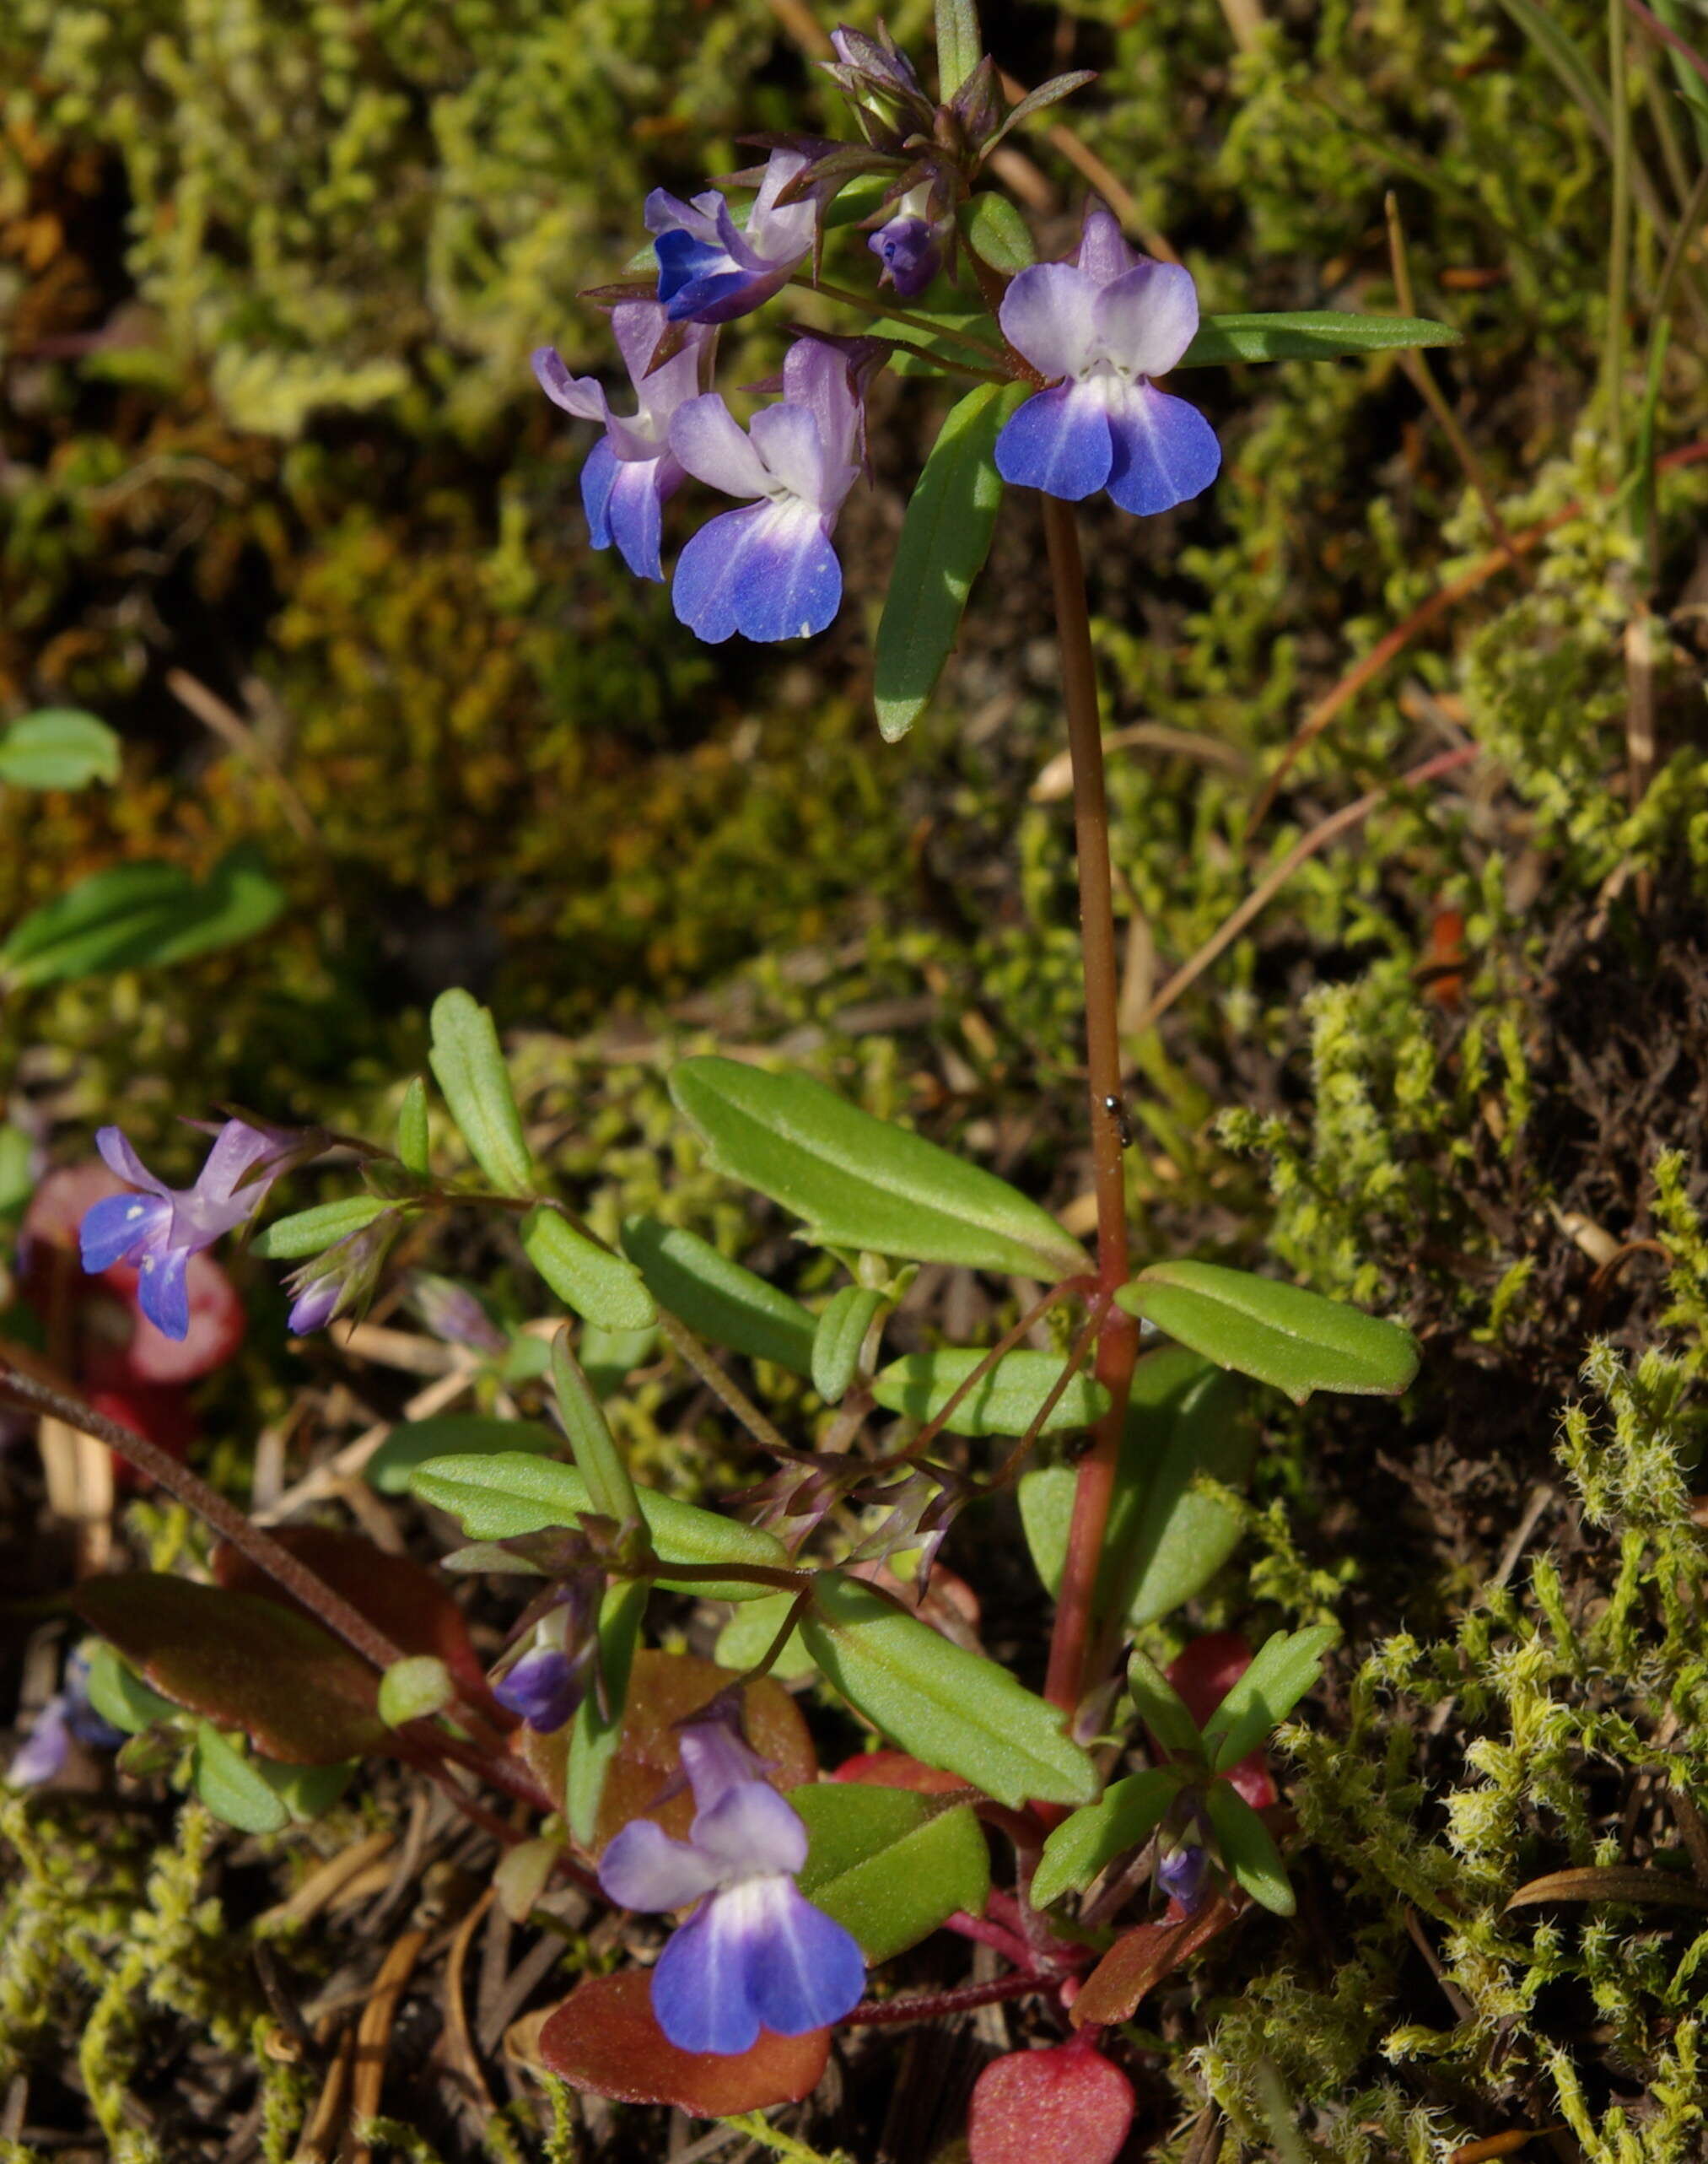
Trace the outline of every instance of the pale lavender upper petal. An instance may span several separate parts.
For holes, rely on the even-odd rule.
[[[658,445],[667,439],[669,423],[682,404],[702,393],[715,338],[714,326],[692,322],[683,326],[688,335],[683,348],[650,375],[645,373],[645,360],[635,380],[638,410],[636,422]],[[662,317],[664,311],[654,304],[645,304],[649,310]]]
[[[714,1701],[679,1729],[679,1751],[699,1812],[709,1811],[735,1786],[763,1781],[766,1766],[741,1735],[737,1717]]]
[[[1198,332],[1199,314],[1195,283],[1183,267],[1145,260],[1107,286],[1098,294],[1094,313],[1096,337],[1101,350],[1129,373],[1150,376],[1165,373],[1177,364]]]
[[[171,1190],[144,1166],[122,1131],[113,1125],[98,1130],[95,1138],[97,1150],[110,1171],[132,1185],[160,1196],[169,1195]]]
[[[199,1199],[220,1203],[240,1199],[248,1208],[258,1204],[265,1195],[267,1182],[247,1176],[270,1160],[283,1157],[292,1146],[290,1138],[266,1131],[240,1120],[229,1120],[222,1125],[192,1190]]]
[[[785,401],[811,412],[817,424],[829,472],[859,466],[861,410],[845,353],[822,341],[809,337],[795,340],[785,358],[783,374]],[[837,501],[848,492],[843,487]]]
[[[40,1708],[30,1734],[13,1756],[3,1776],[9,1784],[18,1787],[38,1786],[57,1778],[67,1760],[70,1734],[67,1705],[62,1696],[55,1696]]]
[[[1008,288],[999,310],[999,324],[1008,342],[1047,378],[1075,377],[1088,367],[1094,353],[1095,329],[1094,306],[1099,287],[1086,273],[1068,263],[1032,265],[1021,271]]]
[[[779,208],[776,196],[811,161],[804,152],[779,149],[771,152],[762,181],[747,220],[746,239],[757,253],[773,259],[804,254],[811,246],[816,215],[811,198]]]
[[[799,1816],[779,1793],[764,1782],[749,1780],[732,1785],[714,1805],[698,1813],[691,1832],[694,1847],[719,1868],[721,1878],[797,1872],[806,1860],[808,1842],[806,1827]]]
[[[832,477],[827,473],[824,446],[814,416],[804,407],[784,401],[762,409],[754,418],[750,430],[751,440],[770,474],[789,492],[817,510],[834,510],[841,497],[831,502]]]
[[[712,245],[718,244],[718,215],[725,199],[715,191],[708,191],[686,202],[662,188],[649,192],[644,204],[643,221],[647,230],[655,235],[667,230],[680,229],[688,231],[698,239]]]
[[[1118,220],[1101,204],[1091,199],[1086,205],[1076,262],[1097,285],[1107,284],[1124,275],[1140,260],[1138,252],[1123,240]]]
[[[541,389],[552,402],[575,417],[602,423],[608,418],[608,403],[604,388],[595,377],[572,377],[557,350],[550,346],[536,349],[531,356],[533,370]]]
[[[694,1847],[671,1838],[652,1820],[634,1819],[620,1830],[606,1848],[599,1865],[600,1885],[608,1897],[621,1907],[644,1911],[666,1911],[682,1908],[711,1891],[719,1882],[720,1869]]]
[[[671,450],[687,472],[710,486],[737,498],[758,498],[769,494],[771,481],[763,461],[718,393],[708,393],[688,401],[677,409],[670,426]]]

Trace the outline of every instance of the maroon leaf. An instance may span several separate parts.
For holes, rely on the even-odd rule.
[[[490,1703],[483,1665],[472,1644],[462,1612],[445,1587],[427,1568],[406,1557],[386,1552],[361,1535],[318,1526],[275,1528],[271,1536],[351,1605],[407,1655],[432,1655],[442,1660],[455,1681],[482,1706]],[[234,1548],[222,1545],[213,1556],[213,1573],[220,1586],[305,1612],[288,1592]]]
[[[687,1839],[694,1814],[693,1798],[683,1784],[676,1725],[738,1680],[739,1672],[690,1656],[643,1649],[636,1654],[631,1674],[622,1736],[606,1778],[594,1844],[600,1852],[622,1827],[638,1816],[652,1818],[674,1838]],[[746,1735],[752,1747],[767,1763],[767,1779],[781,1792],[817,1779],[817,1760],[803,1719],[789,1693],[768,1676],[748,1684],[743,1694]],[[545,1735],[524,1729],[515,1740],[515,1747],[548,1793],[562,1805],[569,1730]],[[676,1793],[663,1800],[663,1791],[673,1786]]]
[[[1070,2017],[1075,2026],[1102,2025],[1129,2019],[1141,2000],[1156,1984],[1228,1926],[1241,1911],[1226,1894],[1216,1893],[1192,1917],[1142,1925],[1122,1936],[1091,1972],[1072,2004]]]
[[[973,2090],[968,2127],[971,2164],[1111,2164],[1122,2148],[1134,2117],[1134,2095],[1128,2078],[1081,2037],[1059,2047],[1012,2053],[994,2060],[983,2070]]]
[[[968,1784],[954,1773],[928,1767],[905,1752],[892,1749],[856,1754],[837,1767],[829,1777],[832,1781],[889,1787],[926,1794],[947,1793],[966,1788]]]
[[[68,1598],[82,1620],[115,1645],[153,1687],[174,1703],[229,1729],[242,1729],[265,1757],[297,1765],[329,1765],[382,1747],[388,1733],[374,1710],[379,1677],[368,1665],[305,1616],[274,1602],[159,1573],[137,1573],[84,1581]]]
[[[537,2050],[547,2066],[577,2088],[627,2102],[672,2105],[702,2118],[724,2117],[804,2098],[817,2086],[827,2062],[828,2031],[818,2030],[792,2038],[765,2032],[751,2051],[735,2055],[692,2054],[672,2046],[656,2024],[650,2002],[649,1972],[634,1969],[585,1980],[547,2021],[540,2034]]]

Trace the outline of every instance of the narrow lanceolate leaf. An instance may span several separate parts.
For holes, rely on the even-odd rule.
[[[22,919],[0,947],[0,988],[34,987],[126,969],[170,965],[240,942],[267,928],[283,909],[286,897],[253,850],[241,848],[230,853],[201,882],[178,866],[150,861],[119,865],[94,874]]]
[[[1065,1362],[1060,1355],[1020,1350],[1005,1355],[956,1405],[944,1423],[951,1432],[968,1436],[997,1435],[1017,1438],[1026,1433],[1061,1376]],[[949,1348],[905,1356],[880,1371],[870,1387],[878,1405],[921,1422],[937,1417],[986,1356],[974,1349]],[[1108,1392],[1082,1370],[1071,1378],[1040,1431],[1044,1434],[1092,1424],[1108,1408]]]
[[[875,1288],[853,1285],[843,1287],[834,1295],[819,1319],[813,1340],[811,1368],[813,1384],[827,1404],[839,1403],[858,1373],[860,1353],[871,1324],[885,1304],[885,1295]]]
[[[1037,261],[1036,250],[1029,228],[1016,206],[1005,197],[992,192],[976,194],[961,212],[961,227],[969,246],[983,262],[1005,277],[1013,277]]]
[[[419,1422],[398,1423],[364,1467],[368,1482],[382,1494],[407,1493],[413,1470],[431,1459],[521,1452],[551,1458],[560,1458],[564,1445],[561,1436],[541,1424],[479,1415],[440,1415]]]
[[[191,1766],[191,1786],[200,1800],[219,1821],[249,1833],[270,1833],[282,1831],[289,1822],[289,1811],[284,1800],[269,1786],[250,1761],[208,1721],[197,1724]]]
[[[399,1110],[396,1136],[397,1156],[406,1169],[423,1179],[430,1174],[428,1115],[425,1081],[418,1074],[408,1084]]]
[[[409,1486],[422,1500],[456,1517],[471,1541],[503,1541],[552,1529],[574,1530],[592,1505],[585,1481],[573,1467],[541,1458],[519,1454],[480,1455],[432,1460],[413,1470]],[[789,1568],[789,1556],[774,1535],[639,1487],[637,1497],[660,1561],[666,1566]],[[660,1583],[712,1599],[739,1600],[759,1598],[777,1589],[742,1580],[673,1581],[666,1575]]]
[[[926,1764],[952,1772],[998,1801],[1013,1806],[1033,1800],[1079,1804],[1091,1800],[1098,1784],[1091,1758],[1064,1734],[1063,1713],[1028,1692],[1002,1666],[952,1643],[865,1584],[827,1571],[815,1580],[813,1605],[801,1622],[801,1638],[823,1673],[846,1699],[903,1749]]]
[[[324,1203],[276,1220],[256,1233],[251,1244],[252,1253],[266,1260],[290,1260],[319,1255],[358,1231],[396,1206],[385,1199],[368,1195],[355,1195]]]
[[[809,1238],[822,1244],[1052,1280],[1085,1271],[1086,1255],[1046,1212],[995,1176],[855,1107],[822,1085],[796,1074],[776,1074],[721,1057],[702,1056],[678,1063],[670,1076],[670,1089],[678,1109],[702,1135],[714,1167],[766,1195],[806,1221]]]
[[[1190,346],[1175,366],[1181,369],[1233,363],[1336,358],[1403,349],[1459,344],[1462,334],[1449,326],[1431,319],[1371,315],[1346,311],[1304,311],[1293,313],[1232,313],[1204,317]]]
[[[811,1373],[815,1323],[811,1313],[759,1276],[724,1256],[712,1244],[689,1231],[638,1215],[625,1221],[622,1234],[622,1248],[657,1303],[703,1338],[751,1357],[768,1360],[804,1377]]]
[[[988,555],[1003,488],[993,456],[997,435],[1028,393],[1025,386],[981,384],[960,401],[946,420],[909,500],[877,635],[873,693],[881,732],[887,742],[899,741],[924,712],[957,637],[970,590]],[[955,346],[944,345],[946,358],[957,358]]]
[[[1227,1868],[1242,1887],[1253,1900],[1278,1915],[1290,1916],[1295,1913],[1296,1899],[1277,1847],[1258,1814],[1227,1782],[1213,1782],[1204,1793],[1204,1802]]]
[[[1140,1649],[1135,1648],[1130,1654],[1128,1672],[1129,1689],[1140,1719],[1159,1746],[1173,1757],[1194,1761],[1201,1756],[1204,1740],[1186,1703],[1162,1672]]]
[[[852,1933],[870,1964],[886,1961],[922,1940],[956,1912],[981,1915],[989,1891],[989,1855],[985,1837],[973,1811],[965,1803],[946,1807],[929,1797],[898,1789],[829,1781],[794,1789],[788,1800],[806,1824],[811,1846],[798,1881],[803,1894]]]
[[[51,708],[23,717],[0,735],[0,785],[36,790],[76,790],[96,780],[110,783],[119,780],[121,742],[114,731],[94,715],[78,710]]]
[[[527,1256],[554,1293],[582,1319],[612,1330],[642,1330],[656,1321],[656,1309],[638,1270],[625,1258],[613,1254],[576,1229],[561,1212],[542,1205],[523,1218],[519,1233]]]
[[[509,1195],[526,1195],[533,1190],[535,1173],[492,1015],[465,990],[453,990],[440,995],[432,1009],[429,1062],[456,1125],[474,1159],[495,1189]]]
[[[1317,1389],[1366,1395],[1399,1395],[1416,1374],[1420,1352],[1415,1341],[1402,1325],[1296,1287],[1209,1263],[1184,1260],[1154,1265],[1115,1295],[1118,1304],[1212,1361],[1278,1387],[1300,1405]]]
[[[568,1346],[567,1329],[554,1338],[552,1348],[552,1373],[559,1412],[577,1468],[586,1484],[594,1510],[621,1526],[632,1526],[640,1516],[638,1499],[627,1464],[610,1430],[596,1396]]]
[[[585,1848],[593,1846],[607,1773],[622,1740],[630,1678],[649,1589],[644,1582],[612,1585],[601,1604],[598,1654],[603,1682],[603,1709],[599,1692],[588,1690],[577,1710],[568,1746],[564,1810],[574,1837]]]
[[[940,101],[947,104],[977,66],[982,56],[982,38],[975,0],[935,0],[935,27]]]
[[[1031,1897],[1035,1907],[1046,1907],[1068,1891],[1082,1890],[1113,1861],[1146,1842],[1161,1820],[1187,1777],[1180,1769],[1171,1766],[1149,1769],[1113,1784],[1098,1801],[1072,1815],[1049,1834],[1033,1882]]]
[[[1339,1636],[1336,1627],[1318,1626],[1293,1633],[1277,1632],[1264,1644],[1230,1689],[1204,1727],[1204,1740],[1214,1770],[1224,1773],[1257,1748],[1319,1679],[1323,1655]]]

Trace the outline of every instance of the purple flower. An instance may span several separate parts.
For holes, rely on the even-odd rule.
[[[138,1300],[143,1316],[166,1336],[182,1341],[189,1331],[189,1305],[186,1275],[190,1258],[249,1219],[263,1201],[269,1186],[300,1147],[299,1137],[229,1120],[219,1130],[203,1168],[191,1189],[171,1190],[146,1168],[121,1131],[114,1126],[98,1131],[96,1146],[110,1169],[139,1192],[106,1198],[92,1206],[80,1221],[80,1247],[84,1271],[96,1275],[120,1262],[132,1262],[138,1271]]]
[[[830,539],[841,505],[858,476],[861,412],[846,356],[827,343],[801,338],[792,346],[784,365],[784,399],[757,413],[746,434],[715,393],[695,399],[679,409],[671,430],[671,448],[687,472],[727,494],[760,499],[749,507],[716,516],[692,538],[678,559],[672,598],[677,617],[708,643],[721,643],[736,631],[757,642],[813,634],[832,621],[841,602],[843,574]]]
[[[498,1702],[520,1717],[529,1729],[548,1734],[563,1727],[574,1713],[584,1694],[578,1666],[563,1649],[547,1645],[527,1653],[492,1686]]]
[[[67,1704],[63,1696],[56,1696],[41,1707],[29,1736],[13,1756],[4,1777],[9,1784],[19,1788],[41,1786],[57,1778],[66,1765],[72,1732]]]
[[[662,505],[683,478],[682,467],[670,452],[667,434],[676,407],[705,390],[712,349],[710,332],[698,324],[687,326],[683,348],[649,375],[649,363],[669,327],[665,310],[655,302],[621,303],[612,312],[613,332],[636,392],[638,410],[628,418],[612,413],[603,386],[593,377],[572,378],[555,348],[541,348],[531,357],[537,380],[552,402],[576,417],[599,422],[606,431],[582,467],[581,488],[593,547],[602,549],[614,542],[635,575],[662,581],[660,553]]]
[[[936,232],[924,217],[908,211],[904,204],[901,213],[870,236],[868,246],[883,264],[878,284],[892,283],[897,297],[904,300],[916,298],[928,288],[941,267],[941,251]]]
[[[1156,389],[1149,379],[1177,363],[1196,333],[1199,316],[1193,281],[1184,267],[1152,262],[1128,247],[1108,211],[1088,206],[1076,262],[1034,265],[1021,272],[1007,289],[999,315],[1010,343],[1046,377],[1062,380],[1023,403],[1002,430],[995,459],[1004,479],[1070,500],[1080,500],[1105,487],[1120,508],[1138,515],[1156,514],[1199,494],[1216,477],[1221,456],[1215,433],[1196,407]]]
[[[851,2011],[865,1989],[865,1959],[850,1934],[806,1899],[794,1881],[807,1855],[807,1833],[797,1812],[760,1777],[761,1762],[723,1721],[700,1719],[682,1728],[681,1753],[698,1807],[688,1842],[675,1841],[649,1820],[634,1819],[608,1844],[600,1866],[600,1884],[611,1900],[632,1909],[665,1910],[699,1904],[670,1940],[651,1974],[654,2014],[668,2040],[682,2050],[734,2055],[752,2048],[762,2027],[790,2037],[828,2026]]]
[[[384,1212],[289,1274],[284,1282],[294,1303],[288,1317],[288,1327],[294,1336],[304,1336],[318,1330],[339,1314],[364,1304],[372,1298],[403,1220],[396,1209]]]
[[[687,203],[660,189],[648,197],[644,208],[644,224],[653,235],[659,267],[658,300],[671,321],[721,324],[758,308],[789,280],[811,249],[817,213],[811,199],[779,207],[777,196],[811,161],[804,151],[779,149],[772,151],[744,229],[736,226],[725,198],[716,189],[702,193]]]
[[[1201,1903],[1208,1873],[1208,1858],[1204,1848],[1188,1842],[1161,1855],[1156,1868],[1156,1884],[1169,1899],[1177,1902],[1187,1915],[1193,1914]]]

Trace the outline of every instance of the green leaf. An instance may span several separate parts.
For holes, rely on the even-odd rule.
[[[497,1455],[446,1456],[417,1466],[409,1486],[422,1500],[456,1517],[471,1541],[503,1541],[556,1528],[572,1530],[593,1507],[585,1482],[572,1466],[536,1457],[509,1453]],[[636,1490],[640,1509],[661,1562],[704,1567],[790,1568],[789,1555],[774,1535],[642,1487]],[[709,1599],[746,1600],[761,1598],[776,1589],[741,1580],[674,1581],[665,1576],[661,1584]]]
[[[239,1830],[253,1834],[277,1832],[290,1822],[288,1805],[262,1778],[248,1759],[207,1721],[197,1722],[192,1758],[191,1784],[196,1794],[217,1819]]]
[[[202,882],[179,866],[152,861],[116,866],[88,877],[21,920],[0,948],[0,983],[13,989],[35,987],[126,969],[168,965],[245,940],[267,927],[284,907],[285,896],[252,850],[241,847],[231,852]]]
[[[256,1233],[251,1243],[251,1251],[261,1260],[291,1260],[319,1255],[360,1230],[396,1206],[392,1202],[369,1195],[354,1195],[331,1201],[276,1220]]]
[[[515,1197],[533,1192],[534,1168],[492,1015],[465,990],[451,990],[439,996],[432,1009],[429,1062],[456,1125],[477,1163],[496,1190]]]
[[[1016,1807],[1031,1800],[1081,1804],[1096,1794],[1098,1777],[1089,1757],[1064,1733],[1062,1713],[1026,1691],[1004,1667],[952,1643],[859,1581],[832,1571],[818,1573],[812,1606],[802,1621],[800,1637],[822,1672],[843,1697],[902,1748],[927,1764],[952,1772],[999,1801]]]
[[[580,1335],[579,1354],[585,1373],[601,1400],[612,1396],[627,1381],[634,1370],[652,1360],[660,1350],[660,1336],[656,1325],[634,1330],[611,1330],[601,1325],[585,1323]],[[542,1372],[547,1349],[537,1338],[524,1337],[513,1347],[513,1357],[519,1356],[525,1346],[539,1347],[542,1365],[533,1372]],[[512,1379],[507,1364],[506,1379]]]
[[[1191,344],[1174,367],[1183,369],[1245,362],[1265,362],[1351,356],[1394,350],[1452,346],[1462,343],[1462,334],[1449,326],[1431,319],[1368,315],[1347,311],[1303,311],[1290,313],[1232,313],[1204,317]]]
[[[1029,392],[1024,385],[981,384],[960,400],[944,423],[908,503],[875,647],[874,699],[881,735],[892,743],[904,737],[924,711],[957,638],[969,591],[988,554],[1004,487],[993,457],[998,434]]]
[[[610,1430],[596,1396],[568,1346],[566,1330],[554,1337],[552,1346],[552,1370],[556,1400],[577,1469],[584,1478],[595,1513],[608,1518],[619,1528],[632,1528],[640,1521],[640,1505],[628,1467]]]
[[[251,1761],[251,1767],[284,1803],[293,1820],[307,1822],[322,1816],[339,1801],[358,1770],[358,1762],[352,1760],[325,1767],[299,1767],[264,1760]]]
[[[1398,1395],[1412,1382],[1420,1360],[1417,1342],[1402,1325],[1298,1287],[1212,1264],[1183,1259],[1154,1265],[1116,1294],[1117,1303],[1129,1313],[1146,1318],[1170,1336],[1220,1365],[1274,1384],[1301,1406],[1316,1389],[1354,1394]]]
[[[1196,1762],[1204,1756],[1204,1740],[1185,1703],[1163,1673],[1140,1649],[1134,1648],[1129,1659],[1128,1687],[1140,1719],[1159,1746],[1174,1758]]]
[[[24,716],[0,735],[0,783],[34,790],[76,790],[94,781],[117,782],[121,769],[121,741],[114,731],[93,715],[73,709],[48,709]]]
[[[563,1438],[541,1424],[478,1415],[444,1415],[418,1422],[397,1423],[365,1465],[367,1482],[382,1494],[408,1493],[413,1471],[432,1458],[525,1452],[553,1459],[562,1456]]]
[[[1047,1839],[1030,1892],[1034,1907],[1045,1908],[1068,1891],[1083,1889],[1108,1865],[1148,1839],[1166,1813],[1188,1776],[1179,1767],[1169,1766],[1146,1770],[1112,1784],[1099,1800],[1078,1811],[1058,1826]]]
[[[656,1322],[656,1308],[633,1264],[606,1249],[575,1228],[560,1212],[542,1205],[523,1217],[519,1233],[527,1256],[555,1294],[579,1316],[611,1330],[639,1330]]]
[[[972,1808],[964,1802],[946,1807],[932,1797],[873,1785],[826,1782],[792,1789],[787,1799],[808,1827],[809,1850],[797,1882],[806,1897],[851,1933],[870,1964],[881,1963],[917,1944],[957,1912],[982,1915],[989,1889],[989,1854],[985,1836]]]
[[[714,1655],[719,1665],[744,1672],[756,1666],[770,1651],[793,1606],[795,1595],[782,1592],[745,1603],[719,1632]],[[768,1671],[781,1681],[791,1681],[815,1672],[815,1664],[797,1629],[791,1629]]]
[[[670,1089],[678,1109],[703,1136],[711,1165],[779,1203],[806,1221],[808,1238],[823,1245],[866,1249],[885,1255],[1053,1279],[1085,1271],[1085,1254],[1042,1209],[994,1175],[862,1110],[816,1082],[709,1055],[680,1062],[670,1075]]]
[[[978,193],[961,208],[961,229],[970,248],[985,263],[1004,276],[1011,278],[1038,260],[1032,235],[1020,211],[1008,197],[991,191]],[[1022,397],[1031,395],[1031,386],[1020,386]]]
[[[947,1430],[963,1435],[1018,1437],[1026,1433],[1064,1371],[1065,1357],[1034,1351],[1015,1351],[1005,1356],[948,1416]],[[971,1348],[945,1348],[903,1357],[880,1371],[871,1384],[878,1405],[923,1423],[935,1417],[987,1355]],[[1041,1432],[1047,1434],[1092,1424],[1108,1409],[1108,1392],[1082,1369],[1071,1379]]]
[[[100,1717],[128,1735],[137,1734],[154,1724],[175,1720],[180,1708],[148,1686],[125,1662],[113,1646],[102,1640],[86,1643],[88,1668],[85,1688],[89,1704]]]
[[[601,1601],[598,1654],[604,1685],[605,1712],[601,1711],[598,1692],[589,1689],[578,1708],[568,1745],[564,1811],[574,1838],[587,1848],[594,1844],[606,1774],[621,1742],[631,1672],[650,1589],[644,1581],[611,1585]]]
[[[1259,1815],[1228,1782],[1215,1781],[1204,1790],[1204,1803],[1226,1864],[1239,1885],[1254,1901],[1280,1916],[1291,1916],[1296,1911],[1296,1899],[1278,1848]]]
[[[1204,1736],[1213,1770],[1224,1773],[1259,1746],[1319,1679],[1322,1655],[1339,1637],[1336,1626],[1313,1627],[1294,1633],[1277,1632],[1266,1642],[1204,1724]]]
[[[396,1154],[407,1170],[424,1179],[430,1175],[429,1126],[425,1079],[418,1074],[408,1083],[399,1111],[396,1137]]]
[[[946,104],[975,68],[982,56],[983,43],[975,0],[935,0],[935,30],[940,101]]]
[[[8,1123],[0,1123],[0,1222],[20,1215],[33,1193],[35,1183],[32,1168],[32,1146],[30,1139],[19,1128]]]
[[[684,1228],[667,1227],[649,1217],[633,1216],[623,1222],[622,1248],[658,1303],[703,1337],[751,1357],[768,1360],[804,1377],[811,1375],[815,1324],[811,1313],[757,1275],[726,1258],[708,1242]]]
[[[456,1690],[445,1664],[434,1654],[408,1655],[389,1666],[381,1676],[377,1703],[380,1717],[390,1728],[397,1729],[413,1720],[430,1717],[444,1710],[454,1702]]]
[[[812,1343],[811,1371],[814,1386],[827,1404],[839,1403],[858,1374],[860,1355],[871,1324],[886,1303],[883,1292],[855,1284],[839,1288],[819,1318]]]

